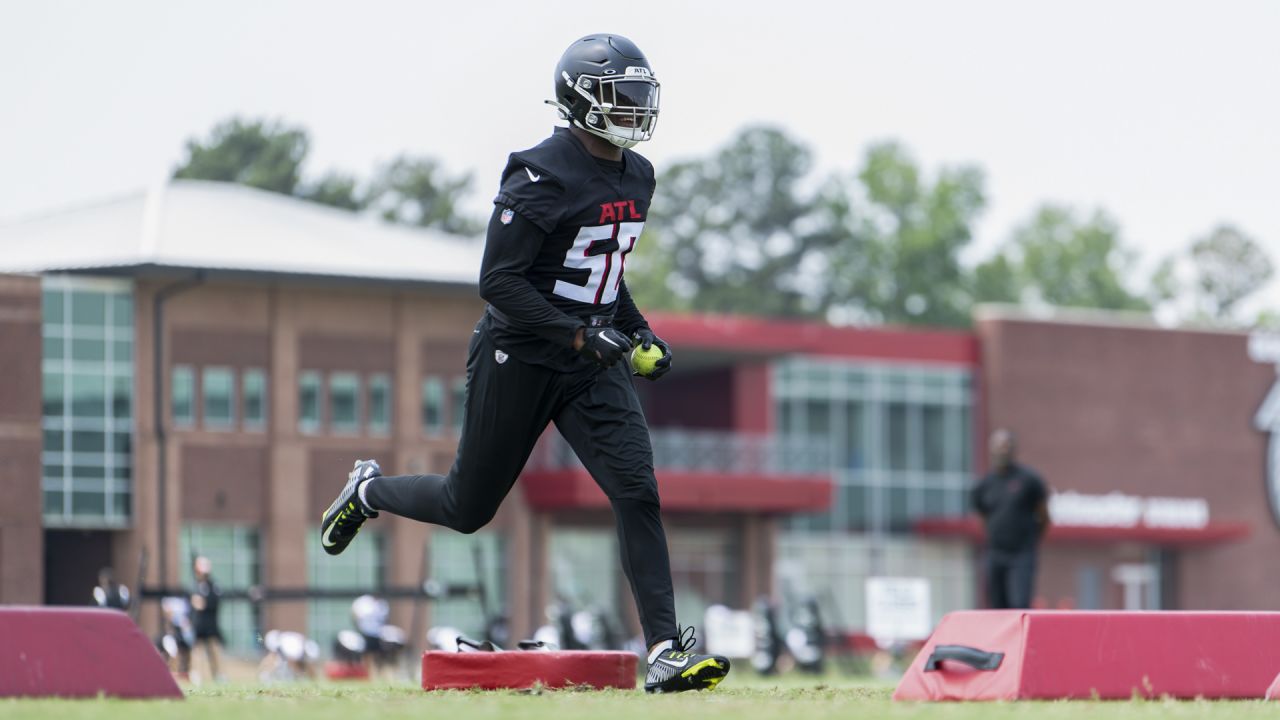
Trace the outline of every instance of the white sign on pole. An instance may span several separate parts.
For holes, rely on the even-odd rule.
[[[932,623],[930,583],[924,578],[872,577],[866,580],[866,621],[867,633],[879,643],[886,644],[898,641],[925,640],[932,632]]]

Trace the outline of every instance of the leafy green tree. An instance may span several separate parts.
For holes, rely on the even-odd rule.
[[[1072,209],[1047,204],[1038,209],[1030,220],[1015,229],[1012,239],[998,255],[975,268],[976,299],[1027,302],[1041,302],[1056,306],[1143,311],[1150,309],[1150,304],[1125,286],[1124,279],[1133,269],[1136,257],[1121,241],[1118,224],[1104,212],[1097,211],[1087,219],[1081,219]]]
[[[381,168],[376,174],[371,184],[369,203],[386,220],[402,224],[424,227],[433,226],[455,234],[472,235],[480,232],[483,226],[479,221],[463,213],[460,206],[472,183],[472,177],[468,174],[455,177],[448,177],[438,160],[428,157],[401,156]]]
[[[1272,261],[1258,243],[1234,226],[1224,224],[1217,227],[1209,234],[1193,242],[1190,249],[1190,256],[1195,272],[1195,288],[1198,310],[1205,316],[1219,322],[1230,322],[1240,301],[1255,293],[1271,279],[1274,273]]]
[[[301,128],[260,120],[246,121],[239,118],[231,118],[216,124],[206,140],[191,139],[186,142],[186,158],[174,169],[173,178],[200,179],[237,183],[292,196],[299,185],[302,165],[311,144],[306,131]]]
[[[801,188],[813,164],[810,151],[774,127],[749,127],[738,134],[730,143],[707,158],[676,163],[661,174],[640,249],[628,264],[628,285],[642,307],[795,316],[821,315],[830,303],[830,251],[843,244],[855,242],[840,193],[830,181],[807,193]]]
[[[362,196],[358,189],[358,181],[354,176],[338,172],[330,172],[316,183],[303,186],[297,192],[298,197],[313,202],[348,210],[357,211],[361,210],[367,205],[367,199]]]
[[[918,164],[900,144],[889,142],[871,146],[858,177],[865,189],[869,215],[870,245],[863,261],[868,263],[868,293],[864,299],[872,316],[887,322],[955,326],[968,325],[971,300],[970,280],[959,260],[959,254],[972,240],[972,224],[985,205],[984,180],[979,169],[966,166],[943,169],[932,182],[925,180]]]

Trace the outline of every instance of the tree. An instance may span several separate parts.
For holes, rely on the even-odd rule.
[[[1136,255],[1122,245],[1118,224],[1102,211],[1096,211],[1088,220],[1081,220],[1074,211],[1061,206],[1047,205],[1038,209],[1030,220],[1015,229],[1012,239],[998,254],[975,268],[975,298],[980,301],[1041,302],[1057,306],[1125,310],[1150,310],[1150,303],[1126,289],[1123,278],[1133,269]]]
[[[819,184],[818,190],[806,194],[800,189],[812,166],[809,150],[773,127],[751,127],[740,132],[731,142],[708,158],[680,162],[668,168],[660,177],[640,248],[628,264],[627,282],[641,307],[788,316],[813,316],[822,314],[831,302],[830,252],[839,245],[857,242],[848,226],[847,205],[834,180]]]
[[[293,195],[300,182],[300,169],[309,149],[309,139],[305,129],[288,127],[278,122],[252,121],[231,118],[216,124],[206,140],[189,139],[186,144],[186,159],[173,171],[173,177],[181,179],[201,179],[236,183],[288,195]]]
[[[361,196],[358,190],[358,182],[354,176],[338,172],[330,172],[319,181],[314,184],[303,187],[298,191],[298,197],[309,201],[343,209],[355,211],[361,210],[367,205],[367,199]]]
[[[460,208],[461,200],[469,191],[472,179],[469,174],[456,177],[448,177],[438,161],[429,157],[401,156],[380,168],[371,184],[369,203],[388,221],[421,227],[434,226],[455,234],[474,235],[484,227],[476,220],[463,214]]]
[[[1205,316],[1219,322],[1231,322],[1239,302],[1254,293],[1270,280],[1274,272],[1272,261],[1257,243],[1234,226],[1224,224],[1218,226],[1208,235],[1192,243],[1190,253],[1195,275],[1195,288],[1198,309]]]
[[[955,326],[968,325],[971,301],[970,281],[959,261],[959,253],[972,241],[972,224],[985,205],[984,180],[979,169],[967,166],[942,169],[932,183],[925,181],[917,163],[900,144],[889,142],[871,146],[858,177],[865,189],[871,221],[867,224],[872,236],[861,261],[871,270],[865,302],[874,317],[887,322]]]

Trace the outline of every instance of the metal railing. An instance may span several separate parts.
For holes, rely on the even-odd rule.
[[[655,469],[733,474],[761,473],[787,475],[827,473],[831,468],[830,445],[818,439],[720,431],[663,428],[650,430]],[[529,470],[552,470],[583,467],[566,442],[556,431],[550,431],[540,440],[527,465]]]

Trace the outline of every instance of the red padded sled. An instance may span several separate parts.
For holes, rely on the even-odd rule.
[[[588,686],[598,689],[611,688],[632,689],[636,685],[637,657],[634,653],[611,651],[569,651],[547,652],[534,651],[486,652],[456,652],[430,651],[423,654],[422,671],[422,687],[426,690],[459,689],[524,689],[538,685],[549,688]]]
[[[898,700],[999,700],[1081,698],[1126,699],[1134,696],[1188,698],[1263,698],[1280,669],[1280,613],[1162,612],[967,611],[945,616],[898,686],[893,697]]]
[[[182,693],[157,650],[127,615],[119,611],[102,609],[10,606],[0,609],[0,697],[95,697],[100,694],[123,698],[183,698]]]

